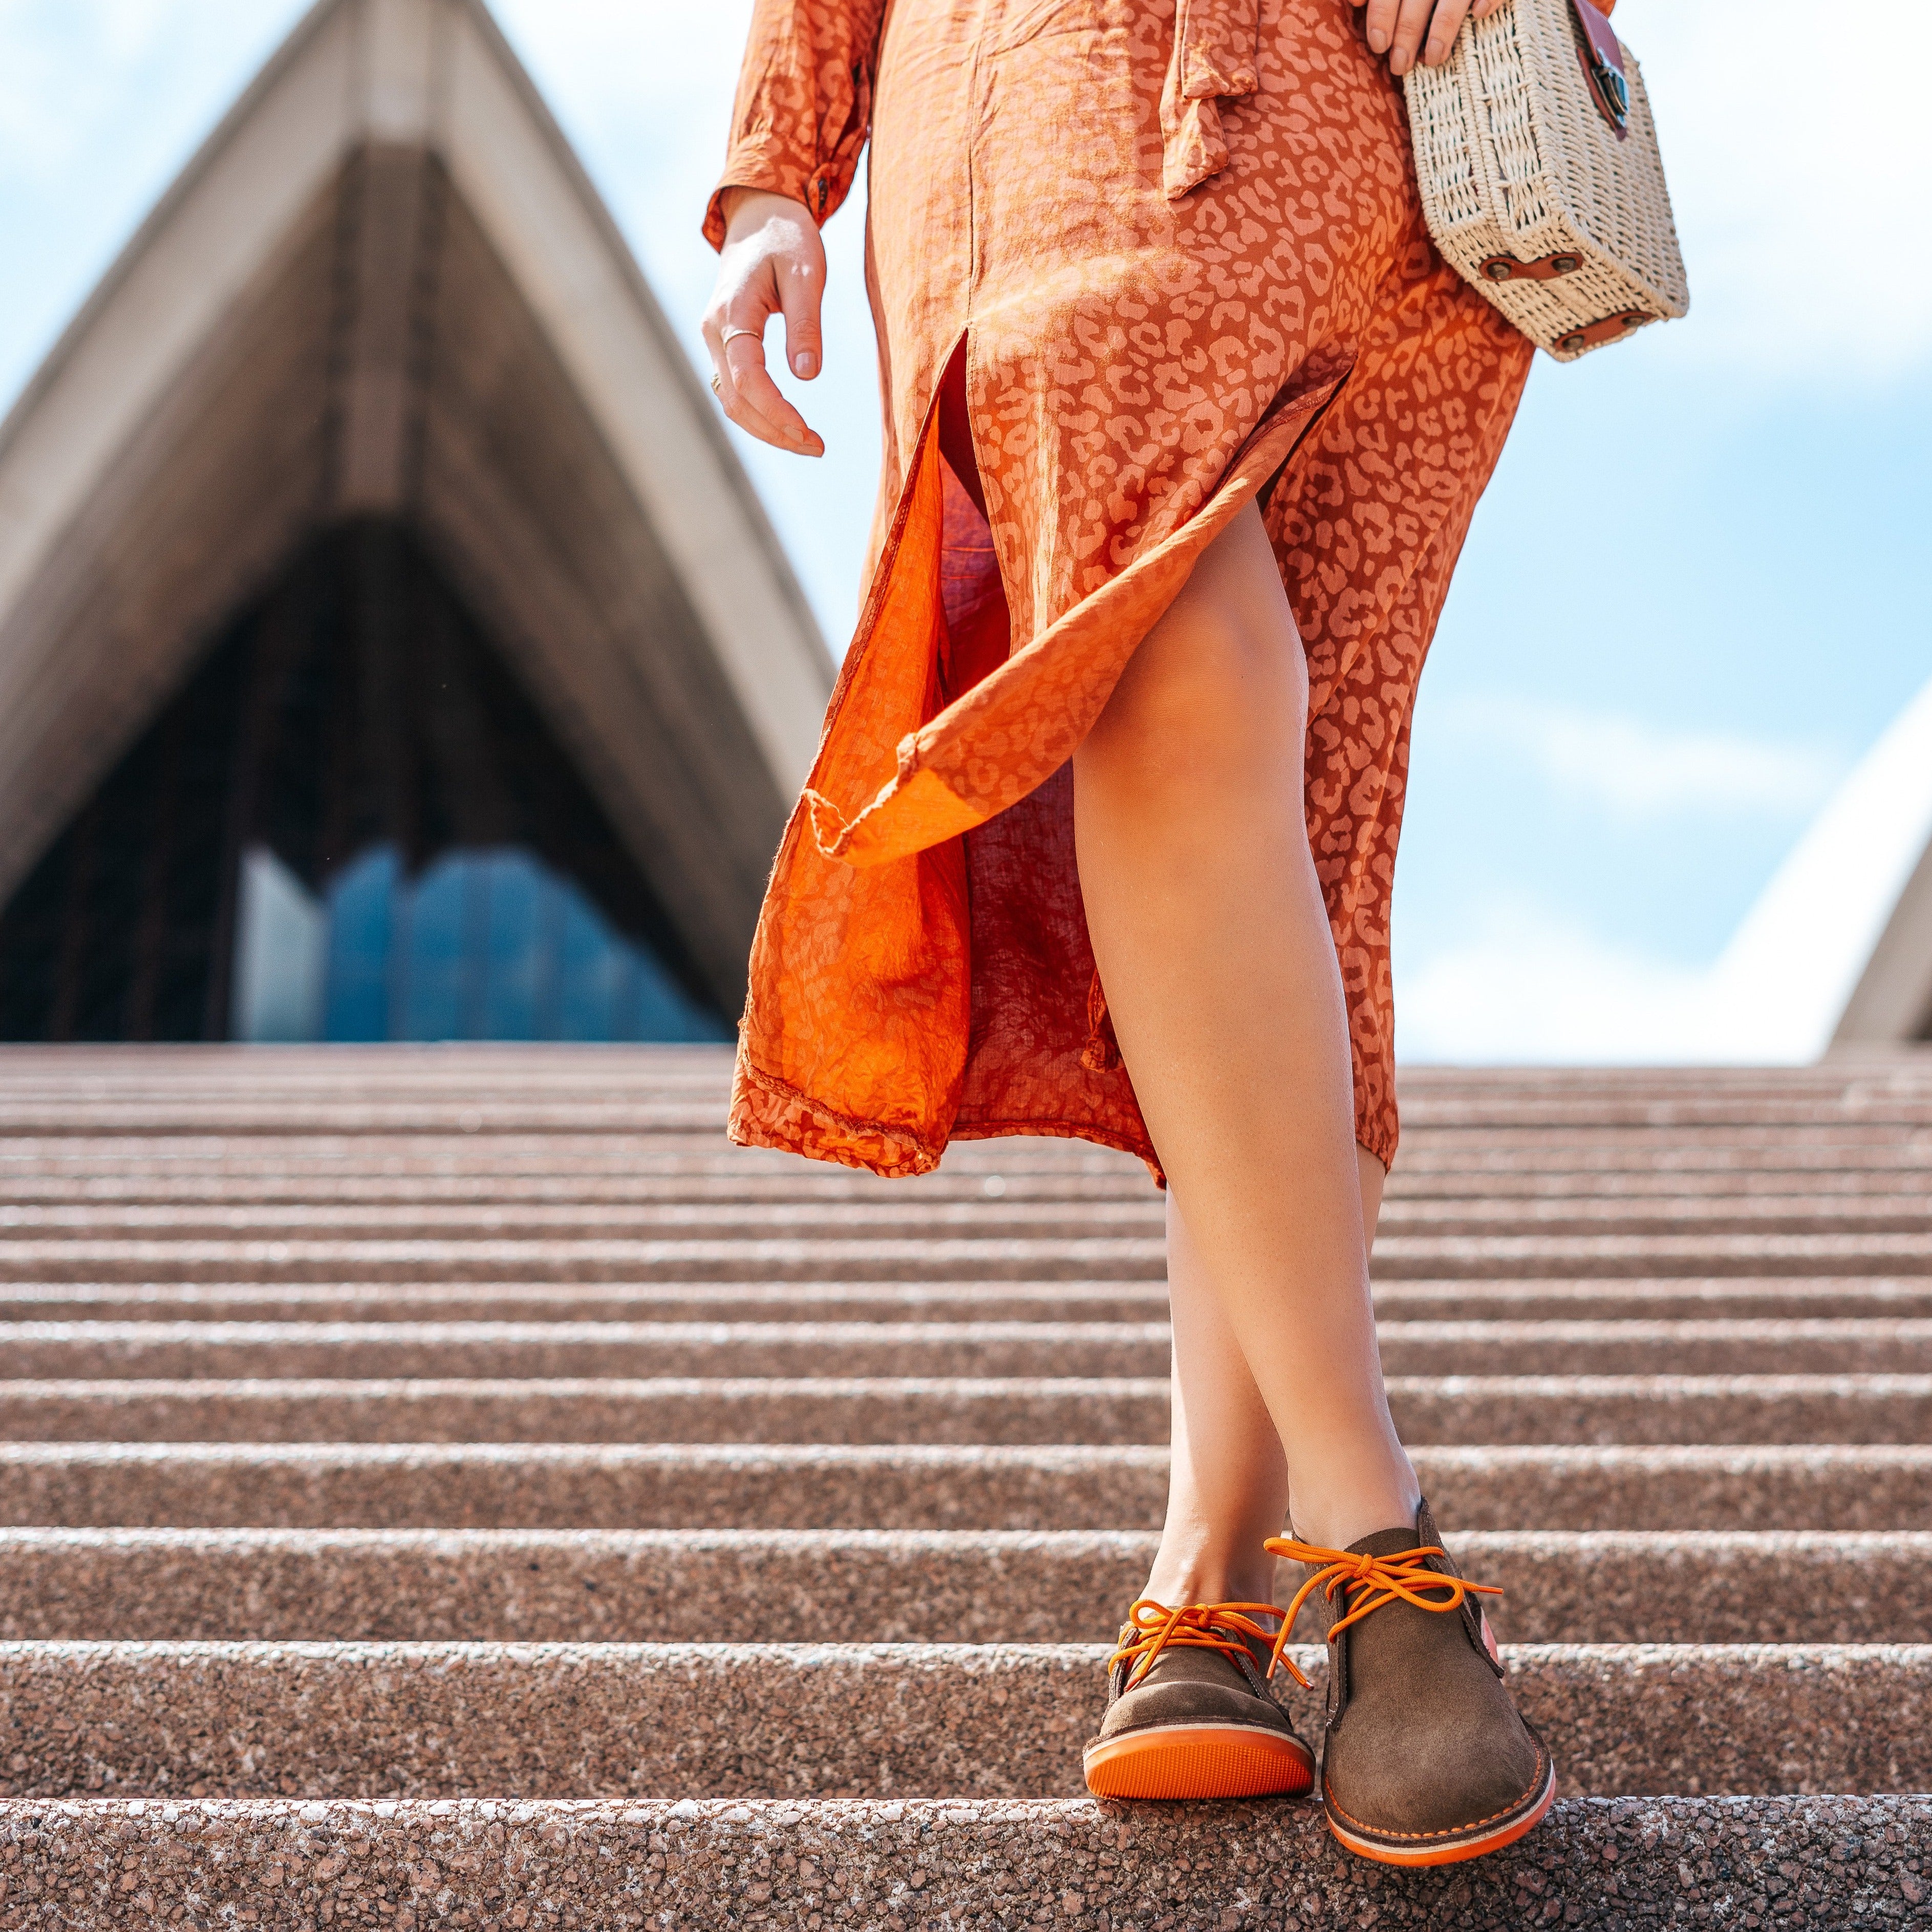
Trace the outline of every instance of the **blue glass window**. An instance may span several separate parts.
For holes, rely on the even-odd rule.
[[[712,1041],[728,1037],[727,1028],[686,994],[646,947],[617,932],[576,884],[520,848],[460,848],[446,852],[412,880],[394,846],[382,843],[365,850],[328,882],[324,892],[326,958],[321,998],[320,1036],[333,1042],[533,1040],[578,1041]]]

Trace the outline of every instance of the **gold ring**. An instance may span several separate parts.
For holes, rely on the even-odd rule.
[[[722,389],[719,376],[714,373],[710,380],[710,386],[714,393],[722,398]]]

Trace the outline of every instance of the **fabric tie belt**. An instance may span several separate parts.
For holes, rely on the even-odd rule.
[[[1175,201],[1226,166],[1229,154],[1222,129],[1220,102],[1257,91],[1260,0],[1178,0],[1174,46],[1161,99],[1164,194]]]

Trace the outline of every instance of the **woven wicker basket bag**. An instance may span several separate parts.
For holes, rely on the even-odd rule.
[[[1410,70],[1405,81],[1423,207],[1431,234],[1445,259],[1525,334],[1560,361],[1571,361],[1653,320],[1681,316],[1688,310],[1688,290],[1647,96],[1636,63],[1588,0],[1512,0],[1492,16],[1465,22],[1447,62]]]

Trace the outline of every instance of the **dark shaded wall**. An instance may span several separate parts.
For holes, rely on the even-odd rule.
[[[0,914],[0,1038],[17,1040],[194,1040],[227,1036],[241,858],[251,843],[267,844],[313,890],[374,842],[392,842],[414,870],[450,848],[523,845],[578,882],[620,934],[648,947],[681,988],[708,1011],[714,1004],[662,906],[525,691],[406,529],[388,520],[362,520],[316,538],[271,591],[225,629],[174,698],[65,827]]]

